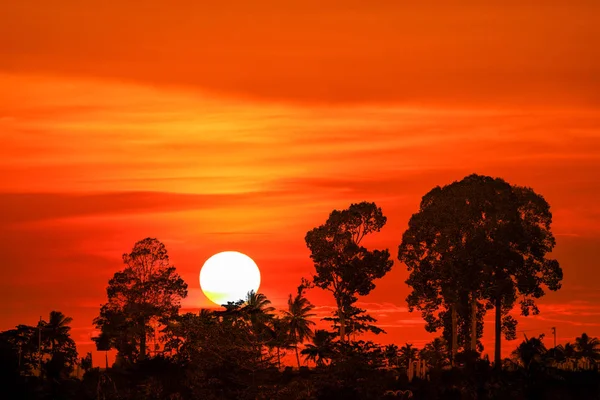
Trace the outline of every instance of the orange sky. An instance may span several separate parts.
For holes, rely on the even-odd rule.
[[[325,221],[330,210],[364,200],[375,201],[388,217],[388,225],[368,243],[389,248],[395,259],[401,235],[424,193],[436,185],[447,184],[473,172],[501,176],[513,184],[528,185],[545,196],[552,206],[557,244],[555,254],[565,270],[564,288],[543,298],[540,317],[521,318],[520,328],[548,334],[556,325],[561,343],[583,332],[600,337],[600,297],[597,249],[600,245],[600,28],[596,20],[600,10],[598,1],[539,2],[491,1],[481,4],[456,4],[344,1],[229,1],[226,6],[190,1],[19,1],[4,5],[0,17],[0,243],[4,265],[0,270],[0,330],[35,321],[55,308],[73,317],[74,336],[82,353],[91,349],[91,322],[104,300],[107,281],[121,267],[120,258],[137,240],[153,235],[167,244],[172,260],[191,288],[185,306],[192,309],[209,305],[199,288],[198,273],[203,261],[217,251],[235,249],[255,258],[263,273],[263,290],[279,307],[312,267],[304,241],[305,232]],[[406,312],[406,270],[398,261],[369,297],[360,300],[389,332],[378,341],[421,344],[429,338],[418,315]],[[325,314],[332,303],[325,294],[314,291],[309,296]],[[484,344],[491,349],[492,321],[487,324]]]

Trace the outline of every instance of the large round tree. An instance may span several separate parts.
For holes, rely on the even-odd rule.
[[[495,357],[496,366],[500,365],[501,335],[503,328],[509,337],[514,337],[516,321],[507,315],[519,299],[523,316],[539,312],[534,300],[544,295],[544,287],[556,291],[561,287],[562,271],[557,261],[546,257],[556,243],[550,229],[552,218],[549,206],[545,199],[530,188],[512,185],[501,179],[473,174],[458,182],[433,189],[423,197],[419,211],[411,217],[408,229],[403,235],[398,258],[407,265],[410,275],[406,283],[413,288],[407,299],[410,309],[420,309],[430,331],[449,325],[445,321],[452,320],[453,351],[456,351],[456,324],[474,327],[473,316],[480,320],[484,309],[495,308],[496,336]],[[482,330],[471,328],[471,336]]]

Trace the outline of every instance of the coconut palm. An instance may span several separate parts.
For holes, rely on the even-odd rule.
[[[329,332],[325,330],[315,330],[312,340],[312,344],[307,344],[301,353],[305,357],[307,361],[313,361],[318,366],[327,365],[327,360],[330,360],[333,354],[333,335]]]
[[[258,328],[267,323],[273,316],[272,312],[276,309],[271,306],[271,302],[264,294],[251,291],[247,295],[246,300],[242,309],[243,312],[250,321],[253,327]]]
[[[398,365],[398,354],[399,348],[395,344],[391,344],[384,347],[384,356],[386,360],[388,368],[389,367],[397,367]]]
[[[586,358],[595,362],[600,360],[600,340],[597,338],[593,338],[589,337],[585,332],[581,336],[575,339],[575,348],[579,356]]]
[[[66,339],[69,338],[69,333],[71,329],[69,325],[73,319],[64,315],[61,311],[51,311],[48,322],[43,323],[42,332],[43,330],[43,335],[50,345],[51,349],[65,342]]]
[[[577,358],[578,356],[576,348],[572,343],[568,342],[563,346],[563,352],[564,356],[567,360],[570,359]]]
[[[291,348],[289,334],[288,330],[288,326],[284,320],[278,317],[272,319],[270,324],[267,329],[268,337],[267,346],[272,349],[276,349],[277,355],[277,359],[278,367],[281,368],[281,350],[289,349]]]
[[[308,318],[315,316],[315,314],[310,314],[314,307],[303,295],[301,291],[294,299],[290,294],[288,301],[288,310],[284,311],[284,315],[283,319],[287,325],[289,334],[290,342],[294,347],[299,368],[300,366],[300,362],[298,350],[298,345],[306,340],[313,337],[312,327],[310,326],[316,324]]]
[[[268,326],[274,315],[272,314],[275,308],[271,306],[271,302],[264,294],[251,291],[247,295],[245,302],[239,311],[239,316],[241,316],[241,322],[248,321],[250,325],[249,327],[254,336],[255,344],[259,359],[262,359],[262,353],[263,347],[268,339]],[[243,329],[242,325],[238,325],[238,328]],[[235,324],[239,324],[240,320]]]
[[[539,363],[547,352],[546,348],[542,341],[543,335],[538,336],[540,337],[535,337],[529,338],[525,337],[525,339],[512,353],[513,357],[520,361],[525,368],[529,368],[534,362]]]
[[[410,362],[416,360],[418,356],[418,349],[411,344],[407,343],[399,349],[399,361],[401,366],[408,368]]]
[[[547,360],[551,364],[555,362],[560,363],[571,360],[576,359],[578,355],[574,345],[569,342],[564,345],[560,344],[553,348],[549,349],[546,354]]]

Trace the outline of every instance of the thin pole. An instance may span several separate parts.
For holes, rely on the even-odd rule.
[[[552,327],[553,334],[554,340],[554,348],[556,348],[556,327]]]
[[[38,326],[38,346],[39,366],[39,375],[41,378],[42,372],[42,364],[41,345],[41,336],[42,320],[42,316],[40,316],[40,320]]]

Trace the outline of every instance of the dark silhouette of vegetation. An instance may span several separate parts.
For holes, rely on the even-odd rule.
[[[481,327],[485,310],[495,307],[496,319],[495,365],[500,368],[501,332],[509,339],[515,339],[516,321],[508,314],[519,297],[522,315],[539,312],[534,300],[544,295],[543,286],[556,291],[561,287],[562,271],[557,261],[545,257],[556,244],[550,229],[552,218],[548,203],[530,188],[510,185],[501,179],[471,174],[462,180],[443,187],[436,187],[423,197],[419,212],[412,216],[399,248],[399,259],[405,263],[411,273],[407,282],[413,289],[407,299],[411,311],[415,308],[421,311],[430,332],[444,327],[444,336],[451,341],[453,354],[461,344],[466,349],[467,338],[481,336],[482,329],[472,330],[474,315],[477,320],[476,327]]]
[[[289,340],[295,351],[298,367],[300,367],[300,361],[298,348],[299,344],[303,343],[312,337],[313,333],[310,326],[316,324],[310,318],[314,316],[311,312],[314,307],[304,296],[302,289],[299,289],[298,293],[293,299],[291,294],[288,301],[288,310],[284,311],[283,323],[287,328],[289,332]]]
[[[105,352],[104,360],[94,365],[90,352],[79,359],[70,332],[71,319],[58,311],[51,312],[48,320],[0,332],[0,394],[2,399],[144,400],[225,399],[245,400],[394,399],[473,399],[490,400],[515,399],[600,399],[600,341],[584,333],[570,342],[547,349],[543,335],[524,339],[507,359],[499,360],[497,343],[494,367],[480,353],[483,318],[487,310],[495,309],[497,332],[501,327],[510,339],[515,337],[516,321],[507,314],[519,300],[523,314],[538,313],[534,300],[545,294],[542,288],[559,289],[563,273],[556,261],[545,258],[555,244],[550,229],[551,215],[546,201],[528,188],[512,186],[499,179],[473,175],[451,185],[434,189],[423,198],[419,212],[412,217],[399,249],[399,256],[411,273],[407,282],[413,289],[407,300],[410,308],[421,310],[428,331],[442,330],[442,335],[419,348],[409,343],[381,345],[360,337],[364,332],[384,333],[367,311],[355,306],[359,296],[372,292],[375,280],[384,276],[392,266],[388,251],[368,250],[360,244],[366,235],[380,230],[387,221],[375,203],[352,204],[347,210],[333,211],[325,224],[308,232],[305,239],[317,272],[309,282],[305,278],[295,294],[289,295],[287,306],[278,311],[264,293],[250,291],[244,300],[225,304],[219,309],[180,313],[180,300],[187,295],[187,286],[170,263],[165,246],[151,237],[136,243],[131,253],[124,255],[125,269],[114,274],[107,287],[108,300],[93,323],[101,332],[94,340],[98,350]],[[315,329],[314,310],[304,291],[315,286],[332,292],[337,305],[333,317],[323,319],[331,324],[331,330]],[[117,350],[117,361],[109,367],[108,351]],[[156,337],[153,348],[148,350],[147,339]]]
[[[187,285],[176,272],[175,267],[170,265],[167,251],[163,243],[154,238],[147,238],[136,243],[130,253],[122,255],[126,267],[121,271],[117,272],[109,282],[107,290],[108,302],[101,307],[100,314],[93,322],[102,333],[97,340],[98,345],[101,337],[104,347],[117,348],[120,360],[128,363],[134,363],[136,359],[143,360],[147,355],[146,337],[152,332],[151,321],[164,326],[177,315],[181,299],[187,296]]]
[[[366,235],[380,231],[387,221],[380,208],[374,203],[363,202],[358,204],[353,204],[347,209],[341,211],[337,210],[332,211],[326,223],[308,232],[305,239],[313,260],[316,271],[312,281],[315,286],[332,292],[336,302],[337,308],[334,321],[338,329],[340,341],[348,341],[351,330],[356,328],[356,322],[365,329],[369,329],[365,322],[374,322],[374,318],[364,315],[364,311],[352,306],[358,299],[358,295],[367,295],[375,288],[373,281],[384,276],[391,268],[393,263],[389,258],[389,250],[369,250],[360,245]]]

